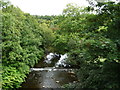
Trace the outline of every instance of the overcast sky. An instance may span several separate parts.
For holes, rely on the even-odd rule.
[[[30,13],[32,15],[57,15],[62,14],[63,9],[65,8],[68,3],[75,3],[79,6],[87,6],[89,5],[87,1],[85,0],[9,0],[14,6],[18,6],[21,10],[27,13]]]

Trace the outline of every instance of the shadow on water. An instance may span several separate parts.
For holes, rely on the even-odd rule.
[[[41,61],[37,64],[36,64],[34,68],[31,68],[31,72],[30,73],[26,79],[26,82],[23,83],[21,88],[19,88],[19,90],[23,90],[23,88],[28,90],[27,88],[35,88],[33,89],[38,88],[60,88],[62,85],[71,83],[78,80],[77,79],[77,78],[74,72],[72,72],[76,69],[70,69],[69,67],[69,69],[62,67],[63,68],[55,67],[56,63],[58,63],[60,59],[60,58],[57,54],[56,56],[52,56],[52,59],[51,57],[44,59],[47,61]],[[46,60],[50,59],[49,60],[49,61]],[[53,55],[55,54],[50,54]]]
[[[44,70],[42,71],[32,71],[28,76],[25,83],[23,83],[22,88],[60,88],[62,85],[70,83],[74,81],[77,81],[77,79],[74,73],[73,73],[66,71],[59,70],[53,71],[55,70],[50,71]]]

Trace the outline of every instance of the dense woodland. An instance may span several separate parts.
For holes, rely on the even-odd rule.
[[[78,76],[79,82],[64,85],[64,88],[92,88],[96,89],[101,88],[120,88],[120,77],[119,79],[120,73],[120,3],[110,2],[98,3],[84,8],[73,4],[68,4],[64,10],[62,15],[54,16],[45,16],[31,15],[20,10],[19,8],[15,7],[8,2],[0,1],[1,6],[2,4],[2,9],[0,9],[2,12],[2,66],[3,70],[2,77],[3,82],[2,83],[2,88],[6,90],[10,90],[13,88],[19,88],[22,82],[24,82],[27,74],[29,74],[29,69],[39,62],[44,57],[46,53],[50,52],[54,52],[59,54],[63,54],[67,53],[68,57],[67,62],[72,65],[76,65],[78,69],[76,72],[77,76]]]

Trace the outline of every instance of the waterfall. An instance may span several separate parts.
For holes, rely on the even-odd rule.
[[[63,54],[65,55],[60,55],[60,58],[57,62],[53,68],[58,67],[66,67],[67,66],[66,61],[67,57],[68,58],[67,54]],[[59,55],[55,53],[49,53],[46,57],[46,59],[44,61],[45,63],[50,64],[52,63],[52,59],[56,58],[54,57],[59,57]],[[69,64],[68,66],[70,66]]]
[[[63,54],[65,55],[61,55],[60,59],[58,61],[55,65],[55,67],[57,67],[61,66],[66,67],[67,66],[66,61],[67,57],[68,58],[67,54]]]
[[[49,53],[46,57],[45,61],[43,62],[48,63],[50,64],[52,59],[54,58],[54,53]]]

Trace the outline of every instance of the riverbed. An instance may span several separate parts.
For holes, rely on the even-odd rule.
[[[66,61],[64,60],[68,57],[65,55],[60,55],[62,56],[58,58],[58,57],[56,58],[55,56],[58,56],[52,53],[51,52],[48,56],[47,55],[45,60],[41,62],[41,60],[37,65],[36,63],[35,67],[30,69],[31,72],[30,73],[26,79],[26,82],[23,83],[21,88],[19,89],[22,90],[24,87],[24,90],[26,89],[35,88],[33,89],[42,88],[62,88],[60,87],[66,84],[72,83],[77,81],[77,78],[74,72],[76,70],[75,68],[71,68],[61,67],[61,65],[64,66],[66,66],[64,61]],[[51,60],[54,60],[54,63],[52,63],[53,61]],[[56,59],[56,60],[54,59],[55,57]]]

